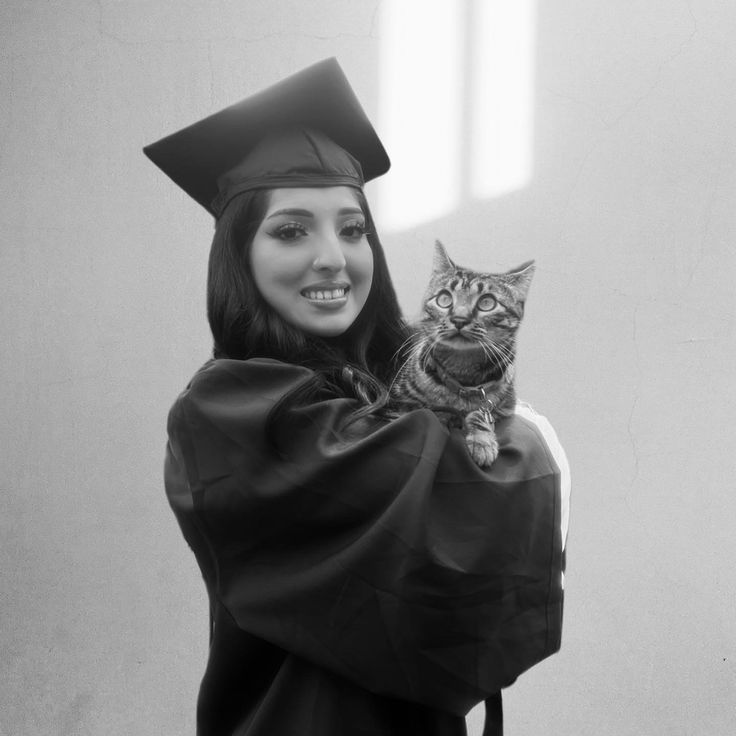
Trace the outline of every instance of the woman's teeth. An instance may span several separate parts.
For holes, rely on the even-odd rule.
[[[345,294],[345,288],[339,288],[332,290],[321,290],[307,291],[303,292],[308,299],[317,300],[325,300],[342,298]]]

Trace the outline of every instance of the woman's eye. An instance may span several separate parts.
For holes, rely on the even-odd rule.
[[[364,222],[357,221],[344,224],[340,231],[340,235],[347,240],[352,240],[356,241],[361,239],[367,232],[366,227]]]
[[[490,311],[494,309],[497,303],[494,297],[490,295],[483,295],[477,302],[477,308],[482,311]]]
[[[284,241],[293,241],[307,234],[306,228],[302,225],[298,223],[288,223],[277,227],[272,234],[277,238]]]
[[[447,308],[451,306],[453,301],[452,296],[448,291],[443,290],[437,295],[435,299],[438,306],[442,308]]]

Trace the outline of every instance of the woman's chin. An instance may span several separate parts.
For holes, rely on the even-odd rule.
[[[346,332],[354,322],[354,319],[345,314],[345,317],[335,315],[333,319],[325,318],[314,320],[304,320],[301,324],[295,325],[306,333],[317,337],[328,338],[338,337]]]

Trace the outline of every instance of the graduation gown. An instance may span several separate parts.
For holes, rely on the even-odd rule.
[[[368,418],[342,431],[339,426],[356,406],[351,399],[325,399],[294,410],[266,438],[266,420],[276,401],[310,377],[309,369],[267,359],[209,361],[170,409],[165,474],[167,497],[201,570],[209,597],[212,626],[209,657],[197,702],[199,736],[239,735],[246,736],[458,736],[465,733],[464,714],[477,703],[492,696],[560,647],[565,524],[559,465],[538,430],[519,415],[497,422],[500,456],[488,471],[475,466],[458,431],[448,431],[429,410],[417,410],[391,421]]]

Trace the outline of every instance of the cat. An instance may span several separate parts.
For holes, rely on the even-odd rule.
[[[514,372],[517,332],[523,316],[525,302],[534,269],[534,261],[528,261],[512,271],[498,274],[474,271],[456,265],[449,257],[439,239],[435,244],[433,271],[423,300],[424,316],[413,325],[408,354],[392,384],[390,392],[393,403],[403,410],[425,406],[441,414],[458,415],[462,419],[467,447],[472,458],[481,467],[491,466],[498,454],[498,444],[494,429],[495,419],[513,414],[516,402]]]

